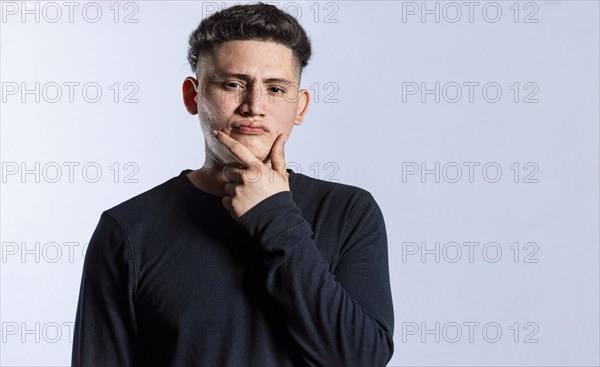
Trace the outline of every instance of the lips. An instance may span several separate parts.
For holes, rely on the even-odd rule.
[[[255,135],[260,135],[268,133],[269,129],[264,125],[255,122],[247,121],[241,121],[233,123],[233,130],[240,134]]]

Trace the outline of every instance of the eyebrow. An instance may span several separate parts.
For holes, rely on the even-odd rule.
[[[252,77],[246,74],[225,72],[221,73],[215,72],[214,76],[220,79],[235,78],[240,79],[245,81],[249,81],[253,79]],[[291,84],[295,84],[295,83],[284,78],[271,77],[269,78],[263,79],[263,83],[269,84],[272,83]]]

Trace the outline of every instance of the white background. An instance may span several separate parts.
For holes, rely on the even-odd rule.
[[[360,186],[372,192],[383,210],[388,232],[390,269],[395,315],[395,353],[389,366],[433,366],[440,365],[599,366],[599,5],[597,1],[475,2],[354,2],[284,2],[278,6],[298,17],[312,39],[313,57],[303,76],[303,87],[318,91],[302,126],[295,128],[285,153],[290,168],[308,175]],[[102,211],[163,182],[187,168],[198,168],[203,161],[203,141],[197,117],[188,115],[182,104],[181,81],[191,73],[186,58],[188,35],[204,17],[225,5],[219,2],[159,1],[75,3],[3,2],[0,41],[2,187],[1,192],[1,366],[69,366],[72,336],[84,251]],[[93,104],[97,88],[103,95]],[[68,85],[74,87],[71,103]],[[471,102],[468,85],[474,86]]]

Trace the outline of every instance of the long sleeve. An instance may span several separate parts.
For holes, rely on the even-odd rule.
[[[92,236],[85,256],[76,316],[72,354],[72,367],[110,366],[129,367],[139,365],[136,344],[137,329],[133,301],[135,290],[135,270],[131,250],[124,230],[108,212],[103,212]]]
[[[343,233],[339,237],[341,242],[339,260],[333,274],[329,271],[327,262],[323,258],[312,237],[313,233],[309,223],[303,218],[301,210],[295,205],[291,192],[281,192],[263,200],[240,218],[240,223],[257,243],[260,255],[260,265],[265,270],[266,291],[284,315],[285,326],[296,346],[303,364],[313,366],[385,366],[390,360],[394,350],[393,337],[394,318],[389,278],[386,231],[382,214],[374,199],[366,192],[353,202]],[[335,216],[341,213],[328,213]]]

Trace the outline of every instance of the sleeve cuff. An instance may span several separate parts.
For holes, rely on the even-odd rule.
[[[305,221],[300,210],[296,205],[290,191],[284,191],[275,194],[265,199],[253,207],[240,218],[239,223],[248,231],[249,235],[253,238],[267,250],[273,250],[271,245],[273,241],[292,228],[305,226],[306,228],[300,232],[308,231],[309,236],[312,236],[312,231],[309,224]]]

